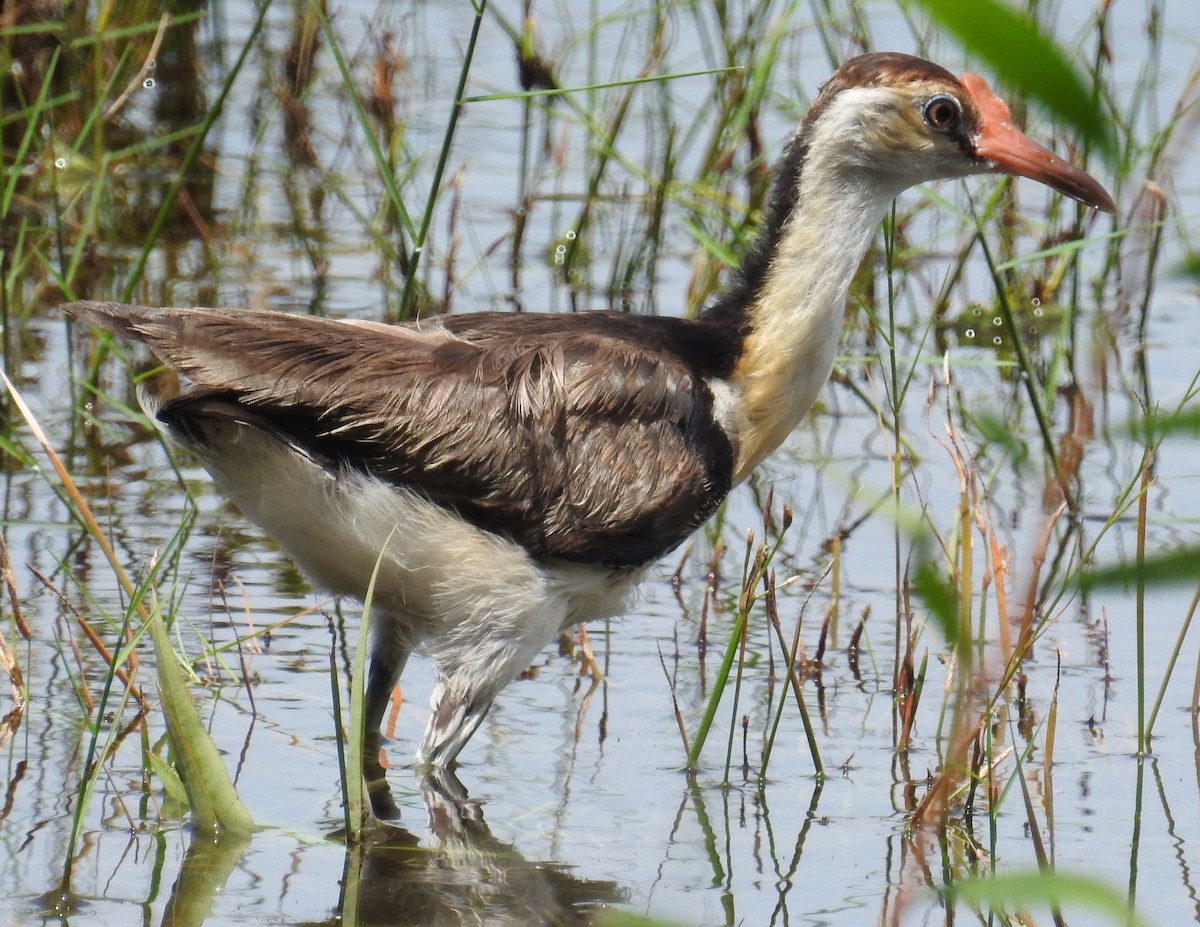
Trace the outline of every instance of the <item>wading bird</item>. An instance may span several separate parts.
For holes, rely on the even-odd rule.
[[[159,398],[152,412],[177,441],[195,453],[223,493],[277,541],[310,577],[333,592],[362,598],[375,574],[366,721],[373,744],[393,688],[414,648],[423,647],[437,669],[432,712],[415,756],[418,766],[442,770],[455,759],[504,687],[565,627],[617,612],[649,563],[680,545],[798,424],[831,374],[849,285],[891,200],[912,184],[994,172],[1030,178],[1094,208],[1114,212],[1112,198],[1093,178],[1031,141],[1014,127],[1007,108],[977,75],[955,76],[930,62],[900,54],[868,54],[849,61],[824,84],[777,166],[760,236],[723,295],[694,320],[618,313],[448,315],[396,326],[236,309],[143,307],[91,301],[66,305],[67,313],[142,343],[185,378],[182,392]]]

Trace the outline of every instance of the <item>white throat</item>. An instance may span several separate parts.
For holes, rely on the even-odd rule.
[[[758,300],[750,310],[751,331],[732,380],[741,397],[734,482],[740,482],[786,438],[812,406],[831,373],[843,325],[845,303],[852,280],[891,201],[909,183],[857,168],[855,151],[847,151],[848,139],[861,138],[864,99],[872,90],[843,92],[817,122],[802,173],[797,201],[779,241]]]

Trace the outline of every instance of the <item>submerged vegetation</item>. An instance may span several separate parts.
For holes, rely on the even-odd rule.
[[[1068,923],[1076,910],[1117,922],[1175,923],[1193,917],[1200,664],[1190,624],[1200,597],[1195,481],[1200,381],[1192,340],[1196,271],[1197,26],[1146,0],[1135,22],[1122,4],[1029,3],[1027,10],[935,2],[594,5],[585,19],[564,3],[348,4],[17,3],[0,12],[0,316],[5,377],[2,673],[10,683],[0,733],[8,777],[0,823],[5,896],[15,911],[68,920],[86,907],[111,919],[151,910],[165,923],[236,921],[428,922],[446,916],[578,923],[609,906],[701,923],[787,923],[822,911],[830,923],[895,923],[910,911],[951,923]],[[153,304],[248,305],[387,321],[474,309],[696,312],[753,236],[774,155],[824,76],[857,51],[893,47],[980,69],[1037,41],[1042,82],[1005,92],[1034,135],[1105,179],[1122,209],[1112,220],[1026,184],[940,185],[900,199],[858,277],[829,402],[659,575],[636,612],[539,664],[542,711],[513,697],[459,792],[411,792],[402,830],[361,828],[350,712],[358,607],[313,600],[287,561],[216,499],[192,461],[174,457],[137,409],[130,380],[157,374],[51,309],[68,298],[116,298]],[[328,895],[267,909],[294,872],[322,867]],[[598,845],[633,841],[646,843],[576,872]],[[420,700],[406,692],[397,736],[410,738]],[[1057,92],[1058,66],[1076,77],[1087,98]],[[682,872],[674,855],[682,843],[698,861]]]

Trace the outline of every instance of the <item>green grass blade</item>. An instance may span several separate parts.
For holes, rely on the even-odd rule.
[[[186,789],[193,814],[193,823],[198,829],[212,833],[248,834],[254,830],[254,822],[238,796],[220,755],[207,732],[180,670],[158,605],[151,610],[147,628],[155,650],[156,674],[168,733],[170,737],[179,773]]]
[[[1116,146],[1108,121],[1098,106],[1094,96],[1071,65],[1068,55],[1027,16],[998,0],[913,0],[941,27],[955,36],[972,56],[989,64],[1001,80],[1013,88],[1015,96],[1041,103],[1048,113],[1073,129],[1110,159],[1115,158]]]
[[[1144,927],[1145,923],[1130,909],[1126,897],[1105,882],[1081,876],[1057,872],[1005,873],[994,877],[967,878],[956,883],[951,891],[955,900],[994,912],[1022,910],[1041,904],[1057,909],[1083,909],[1106,915],[1112,923],[1136,927]]]
[[[1123,586],[1130,588],[1140,582],[1150,585],[1193,584],[1200,580],[1200,546],[1191,545],[1153,554],[1138,562],[1100,566],[1083,572],[1080,578],[1080,584],[1086,591],[1103,586]]]
[[[730,634],[725,653],[699,726],[693,740],[687,763],[689,771],[695,771],[698,767],[700,755],[714,720],[731,672],[748,619],[748,608],[740,608]]]

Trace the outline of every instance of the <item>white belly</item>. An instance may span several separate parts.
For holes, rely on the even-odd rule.
[[[407,490],[349,468],[333,472],[277,436],[233,421],[211,421],[203,427],[208,444],[190,443],[223,493],[251,520],[267,531],[315,582],[333,592],[363,599],[374,577],[372,607],[400,623],[413,644],[428,640],[431,653],[447,645],[454,649],[482,635],[539,640],[538,649],[572,623],[617,613],[641,571],[617,573],[600,565],[537,561],[518,543],[473,526],[455,513]]]

